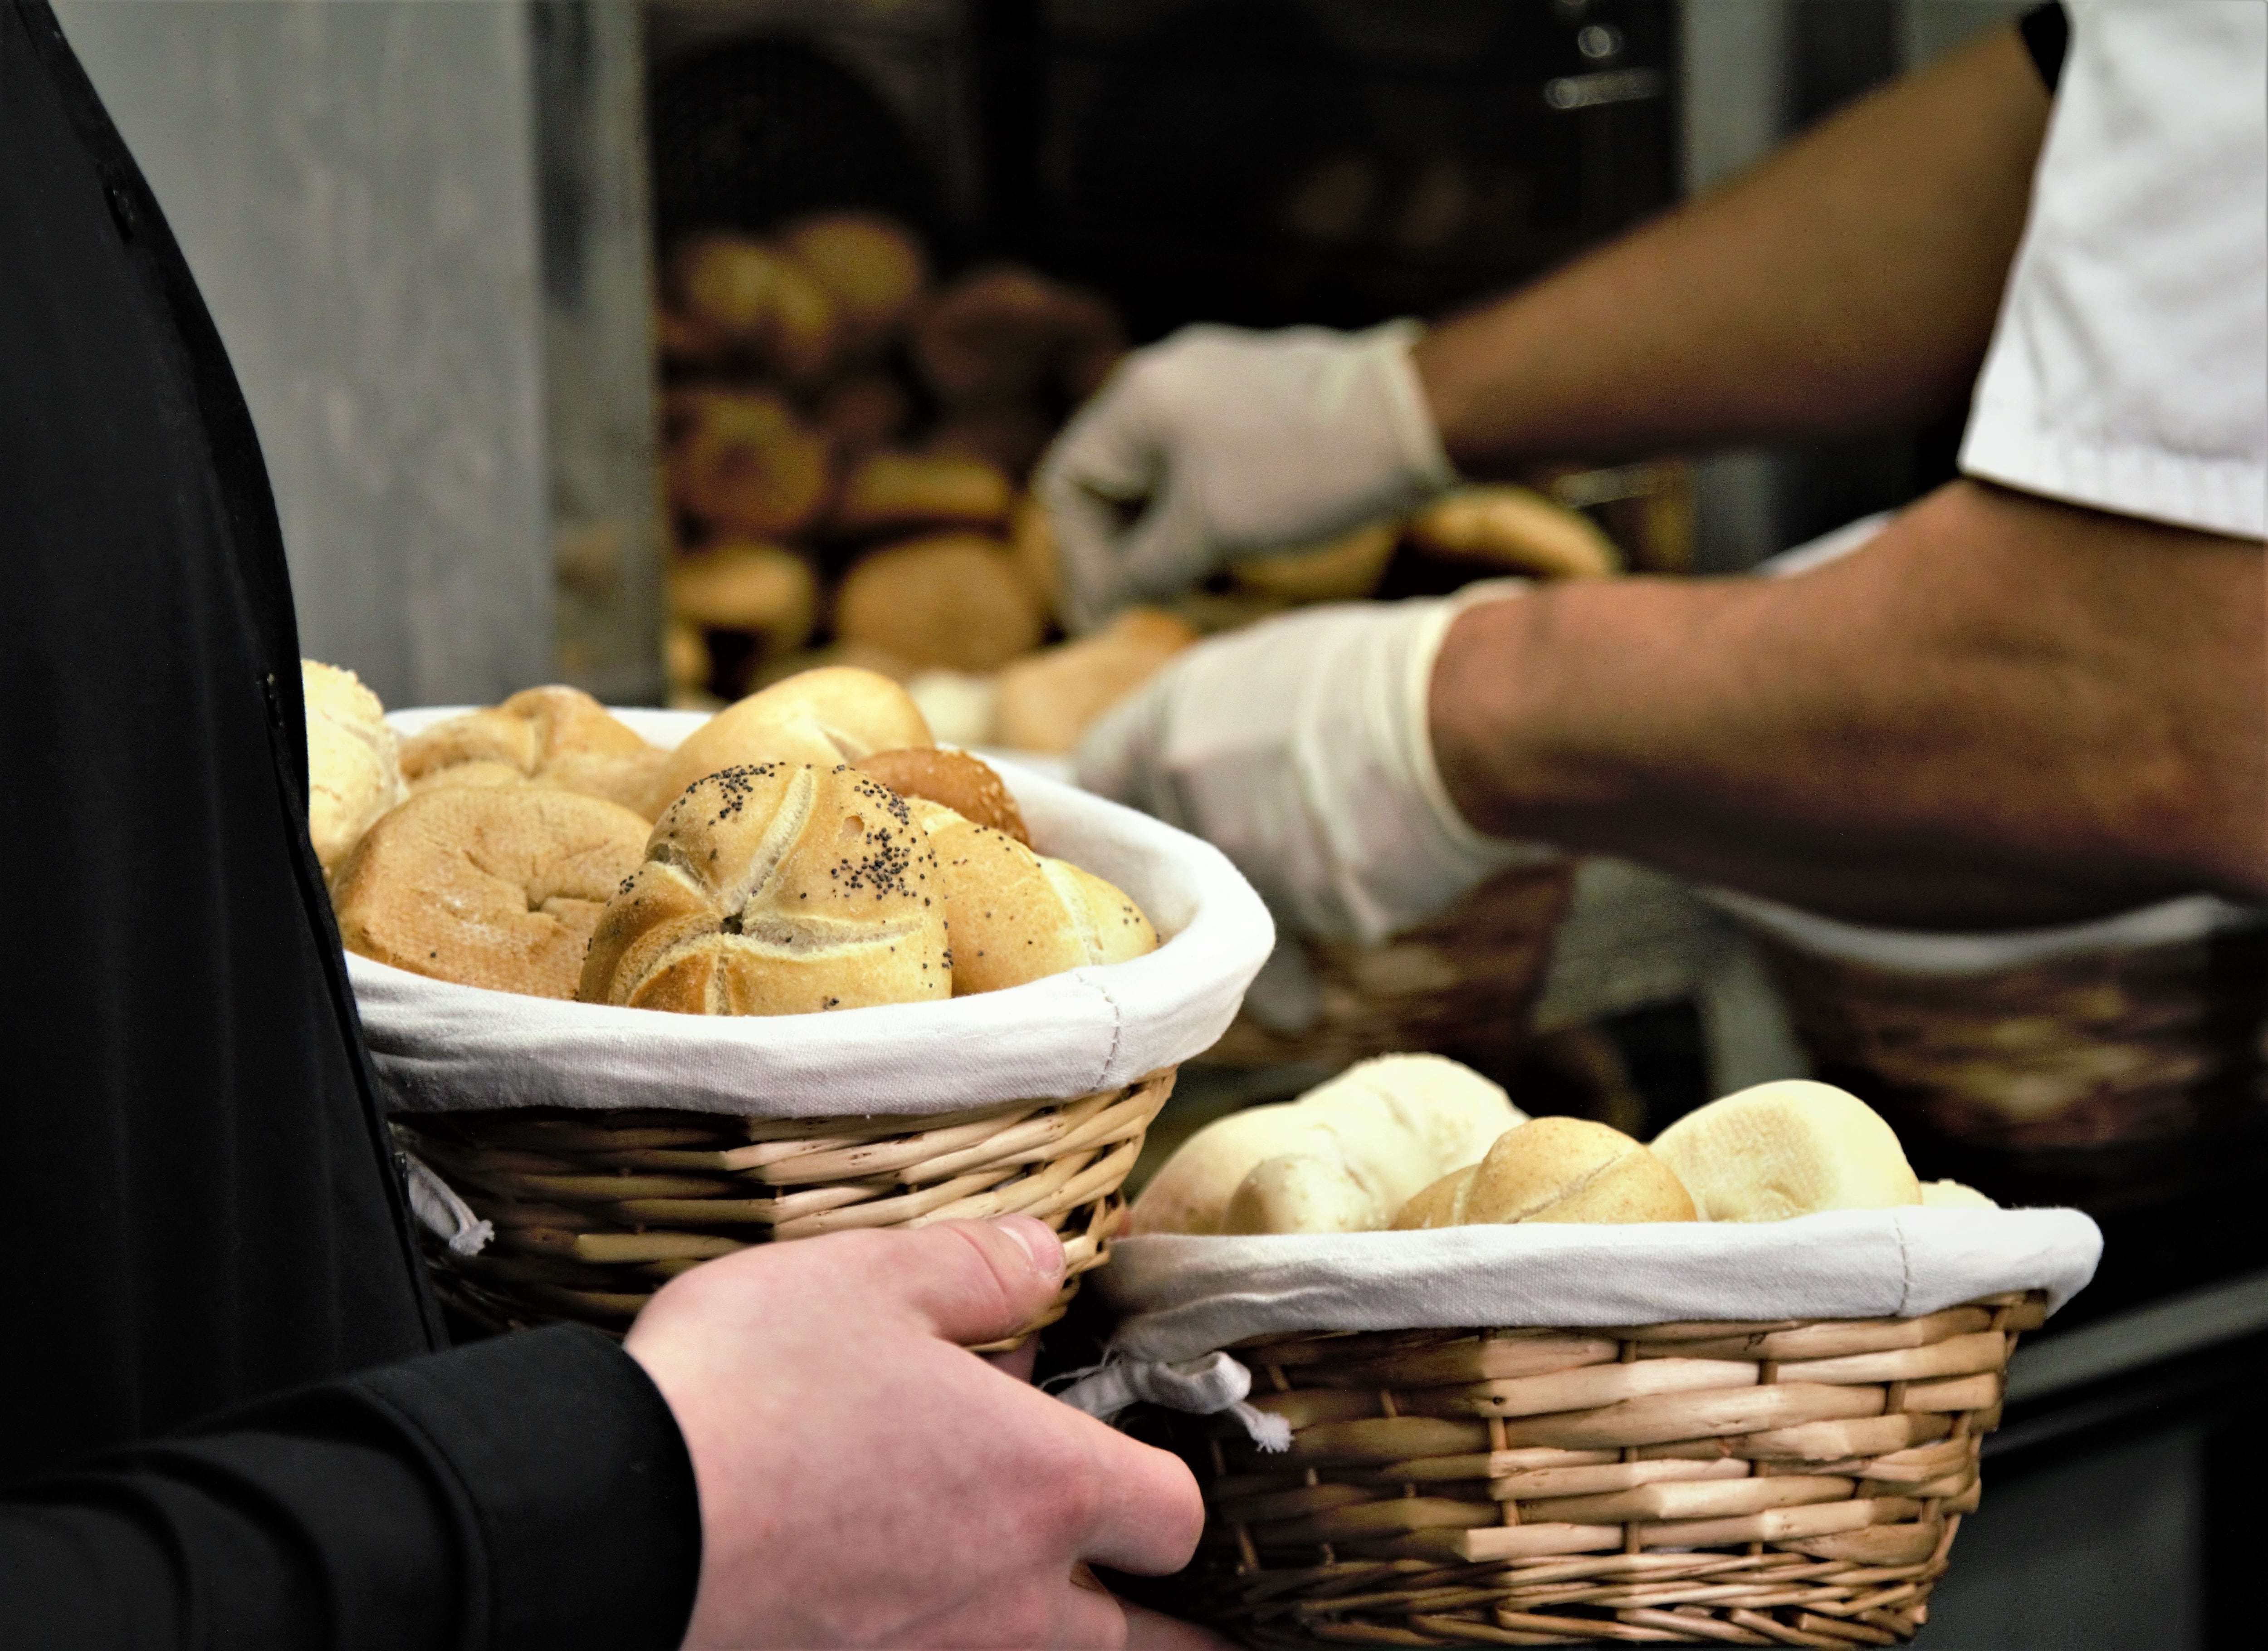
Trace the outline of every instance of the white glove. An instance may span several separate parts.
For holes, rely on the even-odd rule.
[[[1413,507],[1456,482],[1409,354],[1419,326],[1401,321],[1353,335],[1307,327],[1265,333],[1197,325],[1127,357],[1064,431],[1039,466],[1035,487],[1055,521],[1068,618],[1076,630],[1092,629],[1128,601],[1176,594],[1237,556],[1314,541]]]
[[[1466,822],[1447,796],[1431,746],[1427,701],[1434,662],[1452,618],[1469,603],[1518,594],[1518,582],[1497,580],[1448,598],[1314,607],[1190,648],[1089,732],[1076,756],[1079,784],[1210,839],[1238,866],[1286,926],[1320,938],[1376,942],[1445,909],[1479,881],[1508,866],[1556,858],[1551,849],[1488,837]]]

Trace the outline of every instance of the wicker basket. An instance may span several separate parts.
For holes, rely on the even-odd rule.
[[[1510,1071],[1528,1036],[1531,1010],[1550,962],[1552,939],[1571,903],[1573,874],[1570,863],[1557,862],[1506,872],[1483,884],[1448,912],[1373,947],[1306,941],[1303,954],[1314,990],[1270,995],[1265,975],[1227,1034],[1203,1058],[1204,1064],[1243,1067],[1314,1065],[1337,1069],[1370,1056],[1415,1050],[1441,1052],[1498,1078]],[[1287,996],[1298,1001],[1279,1008],[1270,999]]]
[[[1252,1403],[1292,1424],[1290,1452],[1263,1455],[1226,1420],[1186,1424],[1210,1508],[1204,1545],[1176,1584],[1180,1607],[1259,1647],[1533,1645],[1616,1641],[1836,1647],[1896,1644],[1917,1633],[1962,1515],[1977,1506],[1979,1439],[1995,1426],[2015,1333],[2043,1322],[2045,1294],[2001,1294],[1919,1318],[1659,1324],[1609,1330],[1445,1330],[1278,1337],[1235,1350],[1256,1375]]]
[[[1968,1145],[2021,1152],[2126,1145],[2185,1133],[2224,1104],[2251,1097],[2268,1010],[2268,928],[2243,925],[2200,903],[2191,933],[2176,938],[2115,939],[2109,925],[2102,943],[2086,943],[2086,928],[2063,946],[2046,934],[2004,962],[1973,957],[2007,941],[1952,939],[1940,964],[1925,937],[1874,934],[1775,911],[1761,925],[1751,902],[1742,907],[1789,1006],[1798,1034],[1824,1075],[1858,1089],[1903,1128],[1917,1127]],[[1871,940],[1882,954],[1861,954]]]
[[[750,1245],[842,1231],[1025,1213],[1049,1221],[1064,1242],[1068,1261],[1063,1294],[1026,1334],[1061,1317],[1082,1274],[1105,1261],[1124,1205],[1118,1192],[1174,1083],[1170,1069],[1133,1085],[1066,1101],[1020,1102],[938,1117],[774,1121],[680,1112],[471,1111],[424,1116],[394,1125],[406,1147],[445,1177],[497,1235],[480,1254],[462,1256],[426,1235],[437,1288],[459,1311],[495,1330],[571,1319],[620,1333],[661,1285],[695,1265]]]

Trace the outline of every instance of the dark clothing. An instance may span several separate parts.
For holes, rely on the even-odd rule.
[[[11,877],[0,908],[0,1227],[15,1259],[11,1338],[0,1387],[0,1646],[666,1646],[681,1637],[698,1568],[698,1515],[688,1462],[667,1409],[636,1363],[593,1333],[561,1330],[417,1359],[440,1345],[305,818],[306,751],[293,608],[277,523],[253,426],[213,327],[154,201],[42,3],[0,5],[0,860]],[[225,1423],[191,1423],[265,1398]]]
[[[2060,0],[2051,0],[2026,12],[2018,21],[2021,38],[2047,92],[2052,96],[2058,88],[2060,76],[2068,48],[2070,24],[2068,12]]]

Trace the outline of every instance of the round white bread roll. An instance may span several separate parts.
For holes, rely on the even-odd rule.
[[[327,878],[330,879],[371,825],[406,795],[394,734],[385,722],[382,703],[351,671],[309,660],[302,660],[302,682],[308,747],[308,809],[310,835]]]
[[[1329,1232],[1384,1229],[1404,1202],[1447,1170],[1474,1163],[1503,1131],[1524,1120],[1500,1087],[1458,1063],[1433,1055],[1392,1055],[1365,1061],[1292,1102],[1249,1109],[1217,1121],[1193,1135],[1158,1171],[1133,1205],[1131,1229],[1134,1233]]]
[[[1705,1220],[1774,1221],[1824,1211],[1911,1206],[1922,1202],[1920,1187],[1893,1130],[1869,1106],[1841,1088],[1809,1080],[1786,1080],[1762,1084],[1711,1102],[1673,1124],[1653,1141],[1652,1148],[1681,1178]]]
[[[1134,901],[1111,883],[1065,861],[1042,855],[1003,831],[974,822],[941,803],[922,799],[910,804],[933,854],[951,940],[954,996],[1002,990],[1084,966],[1123,962],[1155,950],[1156,931]]]
[[[823,768],[858,762],[878,752],[932,746],[935,743],[918,708],[900,685],[879,673],[853,667],[834,666],[803,671],[738,701],[697,727],[671,753],[661,769],[660,783],[666,798],[674,799],[702,777],[726,768],[774,763],[808,764]]]
[[[1643,1145],[1603,1124],[1570,1117],[1536,1118],[1501,1134],[1477,1164],[1444,1176],[1411,1198],[1393,1221],[1396,1230],[1489,1223],[1614,1223],[1695,1220],[1695,1203],[1673,1172]]]
[[[1925,1207],[1941,1208],[1996,1210],[2000,1207],[1996,1202],[1978,1190],[1955,1181],[1945,1179],[1921,1184],[1921,1202]]]
[[[710,773],[694,784],[666,812],[645,844],[645,858],[608,901],[585,957],[578,996],[586,1001],[699,1014],[785,1014],[942,999],[952,991],[945,918],[930,850],[905,801],[880,784],[849,768],[771,763]]]

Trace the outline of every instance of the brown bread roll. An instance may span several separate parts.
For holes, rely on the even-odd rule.
[[[664,798],[659,787],[667,754],[651,746],[587,694],[571,687],[552,685],[523,690],[501,704],[435,724],[405,742],[401,768],[413,790],[423,791],[437,785],[494,785],[503,778],[490,770],[445,778],[446,771],[473,763],[502,765],[534,783],[608,799],[652,819]]]
[[[837,593],[834,628],[843,640],[883,650],[919,667],[942,667],[970,672],[989,671],[1037,646],[1045,630],[1039,603],[1006,549],[997,541],[972,534],[947,534],[900,543],[868,554],[851,566]]]
[[[831,519],[836,528],[850,533],[947,524],[980,527],[995,527],[1007,520],[1014,498],[1014,486],[1000,467],[987,458],[968,454],[877,451],[859,461],[844,478]]]
[[[1554,1116],[1530,1120],[1500,1135],[1478,1164],[1444,1176],[1412,1198],[1394,1221],[1397,1230],[1486,1223],[1543,1222],[1614,1223],[1695,1220],[1694,1202],[1674,1173],[1638,1142],[1601,1123]]]
[[[1706,1220],[1772,1221],[1824,1211],[1911,1206],[1923,1202],[1922,1190],[1891,1127],[1860,1100],[1838,1087],[1809,1080],[1786,1080],[1759,1085],[1711,1102],[1683,1117],[1656,1138],[1652,1150],[1682,1178]]]
[[[818,282],[833,300],[846,350],[868,350],[885,342],[911,317],[928,284],[927,262],[918,240],[894,220],[875,213],[838,210],[801,219],[781,232],[779,245]]]
[[[787,1014],[946,998],[953,991],[945,916],[931,850],[906,801],[850,768],[770,763],[707,774],[675,801],[654,829],[644,860],[609,901],[585,957],[578,995],[585,1001],[698,1014]]]
[[[1307,603],[1361,600],[1374,593],[1394,555],[1402,530],[1400,522],[1372,523],[1325,542],[1241,559],[1229,566],[1230,579],[1240,589],[1290,603]]]
[[[1109,304],[1091,293],[1064,286],[1027,268],[1003,264],[970,273],[939,297],[917,322],[912,343],[916,361],[939,401],[953,409],[1064,397],[1075,403],[1094,393],[1125,348],[1124,332]]]
[[[1177,652],[1197,640],[1197,632],[1183,620],[1157,608],[1127,608],[1094,634],[1010,662],[1000,671],[995,720],[999,743],[1012,748],[1047,752],[1070,752],[1095,719],[1147,681]]]
[[[674,800],[699,778],[725,768],[771,762],[802,763],[825,768],[857,762],[878,751],[931,746],[932,739],[917,707],[899,684],[875,672],[847,665],[802,671],[734,703],[693,731],[665,760],[658,786],[666,800]]]
[[[1546,579],[1607,577],[1619,571],[1622,560],[1612,542],[1587,518],[1524,488],[1506,484],[1457,489],[1418,512],[1408,524],[1407,533],[1413,545],[1438,555],[1486,563],[1498,571]]]
[[[992,767],[963,751],[917,748],[877,753],[859,760],[854,766],[905,797],[937,803],[975,824],[1001,831],[1028,848],[1032,840],[1014,799]]]
[[[385,722],[382,704],[351,671],[303,659],[302,681],[309,760],[308,819],[310,836],[328,880],[372,824],[406,795],[394,733]]]
[[[834,486],[827,438],[806,427],[786,402],[767,391],[734,392],[706,389],[674,394],[669,409],[675,432],[669,444],[666,466],[671,499],[678,508],[723,533],[767,538],[792,534],[818,520]]]
[[[1131,898],[1106,881],[1062,860],[1042,856],[1000,831],[975,824],[939,805],[916,804],[935,859],[951,933],[954,995],[966,995],[1005,989],[1083,966],[1123,962],[1156,949],[1156,932]]]
[[[443,788],[413,797],[381,818],[342,865],[333,894],[342,942],[350,951],[412,972],[462,984],[556,999],[574,997],[587,941],[609,897],[640,861],[649,829],[644,817],[600,798],[524,785]]]

